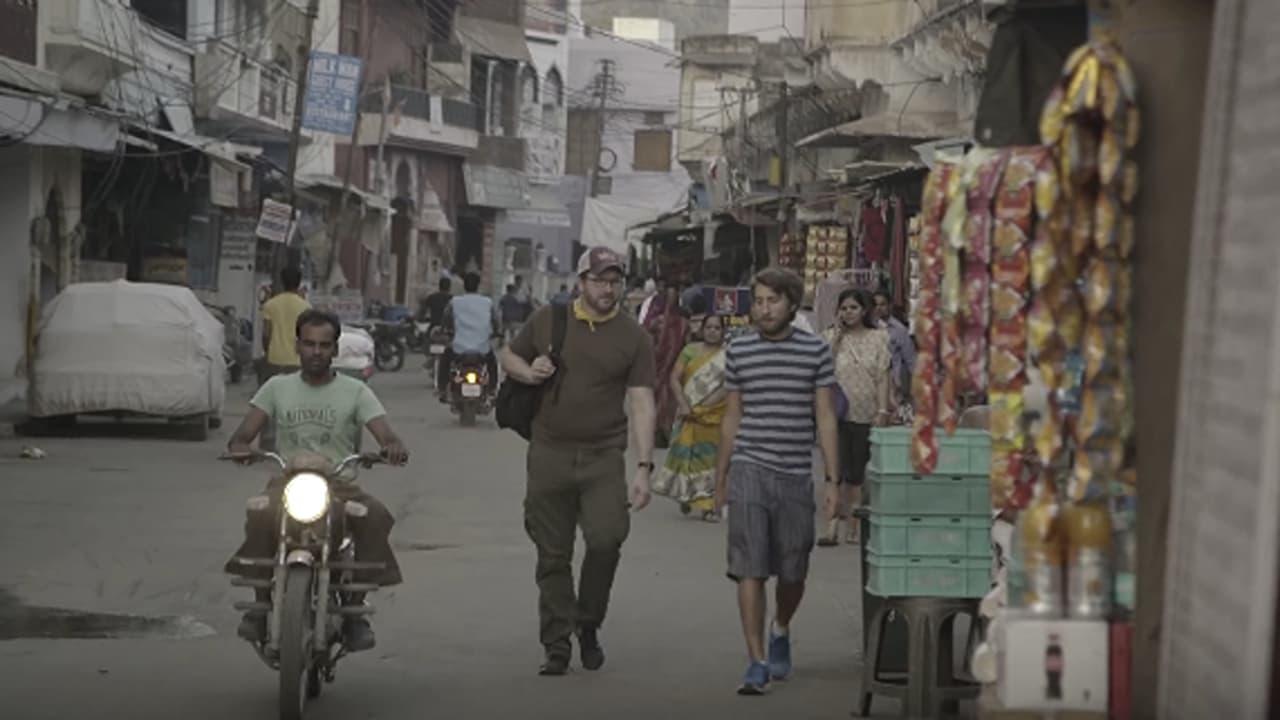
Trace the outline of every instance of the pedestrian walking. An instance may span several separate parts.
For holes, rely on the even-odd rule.
[[[788,270],[772,268],[759,273],[753,282],[752,316],[756,330],[735,339],[728,348],[726,363],[727,404],[717,464],[717,506],[728,506],[728,576],[738,584],[738,604],[750,662],[738,691],[746,696],[767,693],[771,679],[785,679],[792,670],[790,626],[803,597],[816,530],[812,458],[815,435],[821,447],[828,479],[839,475],[834,365],[829,346],[821,337],[793,328],[804,290],[802,278]],[[766,651],[766,583],[776,576],[776,605]]]
[[[671,440],[670,433],[675,420],[677,407],[674,392],[670,384],[671,373],[681,352],[685,348],[688,331],[688,322],[680,308],[678,288],[668,284],[664,293],[664,300],[658,311],[652,315],[645,327],[653,338],[657,381],[656,391],[657,403],[657,436],[655,440],[657,447],[668,448]]]
[[[263,304],[261,310],[264,363],[259,373],[259,386],[265,385],[273,376],[299,372],[301,363],[296,341],[296,324],[299,317],[312,307],[301,292],[302,274],[297,267],[287,267],[281,273],[282,291]],[[263,451],[273,451],[276,445],[276,423],[270,422],[263,429],[259,444]]]
[[[878,327],[869,294],[861,290],[847,289],[839,297],[836,324],[823,335],[832,348],[837,381],[847,400],[847,409],[839,424],[840,464],[842,472],[838,478],[827,478],[835,484],[826,487],[827,501],[824,506],[826,529],[817,542],[821,546],[839,545],[841,523],[847,523],[846,541],[852,544],[859,541],[858,521],[850,516],[851,508],[858,503],[871,450],[870,428],[887,424],[891,416],[889,408],[891,355],[889,332]]]
[[[682,351],[670,375],[670,384],[678,409],[672,444],[654,486],[654,493],[668,497],[680,503],[683,513],[696,512],[705,520],[713,522],[719,520],[714,501],[716,461],[726,403],[725,376],[725,334],[724,319],[717,315],[707,315],[702,321],[699,331],[701,339],[690,344]]]
[[[516,288],[515,284],[508,284],[504,295],[499,299],[499,306],[503,328],[503,342],[510,342],[516,335],[526,319],[525,307],[516,294]]]
[[[572,636],[577,633],[582,665],[589,670],[599,669],[606,659],[598,634],[605,617],[622,546],[630,531],[629,509],[639,512],[650,502],[655,411],[653,353],[649,337],[632,316],[620,312],[624,283],[624,261],[609,248],[595,247],[582,255],[578,269],[580,297],[569,306],[547,306],[535,313],[510,346],[503,350],[503,366],[511,377],[527,385],[546,385],[534,420],[527,461],[528,479],[524,510],[526,531],[537,549],[536,579],[539,590],[540,635],[546,656],[540,674],[565,675],[570,664]],[[554,312],[569,312],[560,357],[551,358]],[[587,545],[576,595],[572,559],[578,526]],[[628,492],[625,455],[628,443],[628,414],[623,404],[629,404],[632,447],[639,461]]]
[[[882,290],[874,294],[874,315],[878,327],[887,331],[889,336],[891,363],[891,380],[890,393],[891,409],[910,403],[911,383],[916,351],[909,328],[905,320],[905,312],[900,308],[892,308],[890,293]]]

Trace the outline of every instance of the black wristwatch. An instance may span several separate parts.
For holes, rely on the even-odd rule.
[[[656,466],[651,460],[646,462],[640,462],[637,464],[637,468],[646,470],[651,473],[655,471]]]

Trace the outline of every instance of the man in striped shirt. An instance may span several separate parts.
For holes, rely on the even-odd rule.
[[[812,451],[816,434],[823,453],[827,476],[838,477],[837,419],[832,388],[836,384],[832,354],[824,339],[792,326],[803,295],[802,279],[789,270],[767,269],[754,279],[752,315],[756,331],[734,340],[727,351],[727,409],[722,428],[717,470],[717,505],[728,504],[728,576],[738,583],[739,612],[751,661],[738,692],[746,696],[766,693],[771,679],[785,679],[792,669],[789,625],[803,597],[809,561],[815,538]],[[765,586],[770,577],[777,577],[775,614],[766,652],[765,625],[767,606]]]

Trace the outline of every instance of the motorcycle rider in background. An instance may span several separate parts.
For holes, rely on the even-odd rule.
[[[449,379],[455,357],[466,355],[480,355],[485,357],[489,390],[493,391],[496,387],[498,377],[496,356],[493,351],[491,339],[501,334],[501,325],[496,306],[490,298],[479,294],[480,278],[478,274],[468,272],[464,277],[465,294],[451,299],[445,314],[445,325],[453,328],[454,337],[437,369],[437,388],[441,402],[448,402]]]
[[[427,322],[429,326],[428,331],[443,324],[446,311],[453,297],[451,290],[452,283],[449,277],[442,277],[439,282],[438,291],[431,294],[424,298],[420,304],[417,318],[419,322]]]
[[[252,457],[251,445],[269,424],[276,426],[278,453],[287,460],[303,453],[319,454],[335,464],[355,453],[360,435],[367,426],[389,463],[402,466],[408,459],[408,452],[388,422],[385,410],[370,388],[358,380],[334,372],[331,366],[337,355],[341,324],[336,315],[308,309],[296,321],[296,343],[302,370],[273,377],[253,397],[247,415],[228,442],[228,454],[247,463]],[[384,563],[383,570],[355,572],[357,582],[387,586],[401,583],[401,574],[388,538],[395,520],[384,505],[352,483],[334,484],[331,489],[336,499],[364,504],[368,514],[350,519],[357,561]],[[271,569],[238,564],[234,557],[271,558],[276,549],[278,529],[275,523],[286,477],[273,477],[264,492],[270,502],[266,508],[251,504],[247,514],[244,543],[225,567],[226,573],[250,577],[270,577]],[[353,652],[373,648],[375,637],[365,616],[348,616],[344,622],[345,645]],[[265,639],[267,619],[262,612],[249,612],[243,618],[238,631],[239,636],[254,643]],[[363,604],[363,593],[344,596],[344,605],[352,606]],[[254,590],[260,601],[270,600],[270,590]]]

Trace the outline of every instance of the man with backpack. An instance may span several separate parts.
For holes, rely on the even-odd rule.
[[[569,305],[555,304],[538,310],[502,354],[502,365],[513,381],[541,388],[541,397],[532,421],[525,506],[525,527],[538,552],[536,576],[539,591],[540,634],[545,653],[541,675],[564,675],[569,668],[572,636],[577,633],[583,668],[597,671],[606,661],[597,633],[604,620],[622,546],[631,529],[628,508],[637,512],[649,504],[655,418],[653,353],[648,335],[632,317],[619,311],[625,281],[622,258],[608,248],[596,247],[583,254],[578,267],[580,296]],[[576,594],[572,561],[577,528],[581,526],[587,547]],[[625,458],[629,430],[639,462],[629,491]]]

